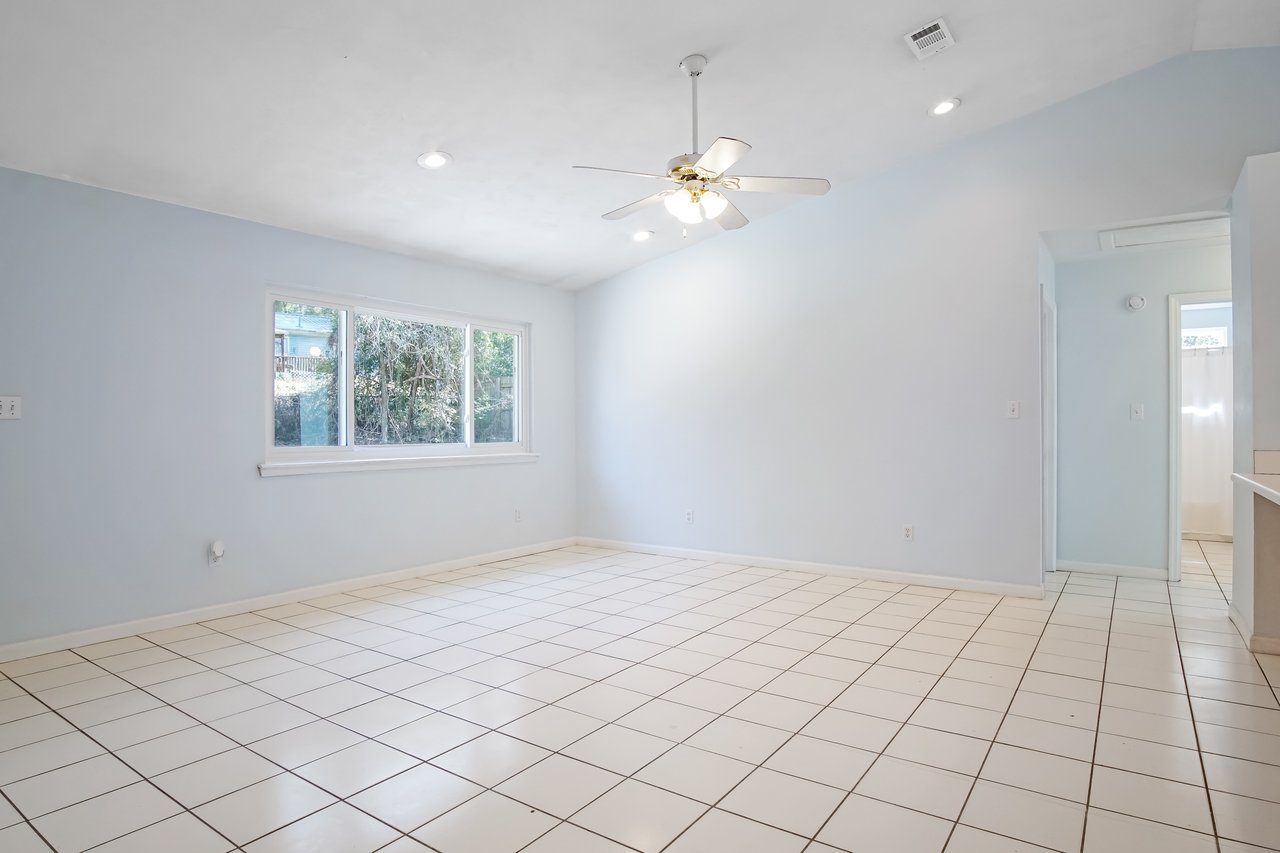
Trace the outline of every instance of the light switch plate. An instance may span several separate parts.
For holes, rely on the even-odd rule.
[[[1006,408],[1006,417],[1010,419],[1015,419],[1020,418],[1020,401],[1008,401]]]
[[[0,419],[21,419],[22,415],[22,398],[15,396],[2,396],[0,399]]]

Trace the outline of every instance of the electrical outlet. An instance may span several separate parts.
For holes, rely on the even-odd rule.
[[[689,524],[694,523],[694,510],[690,509],[685,511],[684,518],[685,522]]]
[[[902,541],[907,543],[914,542],[914,526],[909,524],[902,526]]]
[[[522,514],[521,510],[517,508],[514,513],[514,520],[518,523],[522,522]]]
[[[221,540],[216,540],[209,544],[207,552],[208,563],[210,567],[220,567],[225,557],[225,543]]]
[[[0,398],[0,419],[21,419],[22,415],[22,398],[17,396],[5,396]]]
[[[1015,419],[1020,418],[1020,401],[1008,401],[1006,409],[1006,417],[1010,419]]]

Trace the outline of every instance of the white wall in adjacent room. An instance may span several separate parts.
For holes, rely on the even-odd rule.
[[[1245,155],[1280,148],[1280,113],[1251,106],[1270,101],[1280,83],[1280,49],[1205,52],[1182,57],[854,184],[592,287],[579,295],[577,385],[580,533],[606,539],[1031,585],[1040,579],[1039,233],[1225,207]],[[1005,418],[1009,400],[1021,401],[1022,418]],[[900,541],[903,524],[915,525],[915,542]]]
[[[1255,472],[1255,451],[1280,451],[1280,242],[1274,238],[1280,230],[1280,152],[1250,158],[1242,169],[1232,202],[1233,319],[1236,355],[1234,362],[1234,451],[1236,472],[1247,474]],[[1274,507],[1254,505],[1264,500],[1243,484],[1235,482],[1233,508],[1234,571],[1232,609],[1244,636],[1280,641],[1280,562],[1266,562],[1268,549],[1255,550],[1255,535],[1275,536]],[[1255,525],[1259,508],[1264,514],[1260,531]]]
[[[0,170],[0,393],[23,396],[24,418],[0,424],[0,644],[78,630],[574,535],[573,296],[568,293],[18,172]],[[367,296],[531,324],[535,463],[336,474],[260,479],[267,411],[265,359],[271,348],[265,308],[267,287],[275,285]],[[206,565],[205,548],[216,537],[226,541],[225,565],[215,570]]]

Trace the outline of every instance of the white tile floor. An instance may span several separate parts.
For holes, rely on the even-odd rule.
[[[1231,574],[1231,545],[1187,542],[1181,584],[1058,574],[1040,601],[574,547],[0,665],[0,851],[29,851],[283,851],[493,853],[833,853],[1057,851],[1256,851],[1280,847],[1280,658],[1250,655],[1225,615]]]

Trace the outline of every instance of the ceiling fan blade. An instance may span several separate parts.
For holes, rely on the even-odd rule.
[[[830,182],[824,179],[816,178],[760,176],[726,176],[719,183],[727,189],[749,192],[780,193],[815,195],[824,195],[830,188]]]
[[[652,205],[661,202],[668,192],[662,192],[647,197],[605,214],[601,217],[607,220],[616,220],[624,218],[644,208]]]
[[[720,137],[701,155],[694,165],[697,170],[716,176],[721,175],[751,150],[751,145],[736,139],[725,137]]]
[[[571,168],[578,169],[606,172],[648,178],[670,180],[669,176],[665,175],[658,175],[598,167],[576,165]]]
[[[714,220],[723,230],[736,230],[748,224],[748,221],[738,208],[729,201],[726,207]]]

